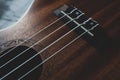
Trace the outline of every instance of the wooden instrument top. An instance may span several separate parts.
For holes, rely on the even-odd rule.
[[[85,40],[84,39],[80,39],[75,42],[55,56],[45,63],[42,68],[42,72],[39,80],[120,80],[120,28],[120,1],[118,0],[91,0],[93,1],[85,0],[35,0],[35,2],[27,15],[17,24],[15,26],[8,29],[0,32],[0,50],[2,51],[18,44],[22,41],[26,39],[30,36],[36,32],[37,32],[54,21],[59,18],[54,14],[54,11],[64,4],[72,5],[76,7],[86,14],[89,17],[91,17],[100,24],[103,29],[104,29],[108,36],[114,40],[110,45],[109,48],[106,49],[101,52],[98,51]],[[44,60],[49,56],[51,55],[57,50],[64,44],[71,40],[73,38],[75,38],[76,34],[77,33],[73,32],[67,37],[56,44],[40,55],[42,59],[43,60]],[[62,34],[69,30],[69,28],[68,27],[64,27],[64,28],[57,32],[47,39],[46,39],[39,44],[34,47],[35,50],[38,51],[49,44],[55,40]],[[30,40],[26,43],[23,45],[29,46],[45,36],[49,34],[54,30],[58,28],[62,23],[64,22],[60,21],[55,25],[54,25]]]

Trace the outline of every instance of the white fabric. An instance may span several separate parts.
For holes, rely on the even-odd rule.
[[[30,8],[32,4],[34,1],[35,0],[0,0],[0,30],[4,28],[6,28],[14,24],[20,20],[20,18],[22,18]]]

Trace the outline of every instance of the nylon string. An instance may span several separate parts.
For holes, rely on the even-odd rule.
[[[53,34],[59,30],[72,21],[74,20],[72,19],[73,20],[68,21],[68,22],[61,26],[57,29],[48,35],[43,38],[37,42],[35,43],[27,49],[22,52],[13,58],[11,59],[1,66],[0,65],[0,70],[2,68],[17,58],[32,48],[36,45],[40,43],[42,41],[49,37],[49,36]],[[82,13],[81,15],[76,18],[73,19],[79,19],[78,18],[83,15]]]
[[[67,33],[61,37],[59,38],[55,41],[43,49],[38,53],[33,56],[24,62],[20,65],[16,67],[16,68],[12,70],[4,76],[1,78],[1,80],[8,76],[14,72],[25,64],[37,56],[41,53],[43,52],[50,47],[56,43],[63,38],[76,29],[80,26],[83,24],[79,25],[71,30]],[[69,23],[73,20],[71,20],[67,22],[67,23],[70,22]],[[73,18],[75,19],[79,18],[77,17],[78,18]],[[65,24],[64,23],[64,25],[65,25]],[[66,24],[66,25],[67,25],[68,24]],[[38,40],[38,42],[39,42],[39,41]]]
[[[29,61],[32,60],[32,59],[53,45],[57,42],[79,27],[78,27],[81,26],[82,24],[79,25],[71,30],[69,32],[62,36],[62,37],[59,38],[60,38],[53,42],[54,42],[47,46],[48,46],[41,50],[40,52],[37,53],[37,54],[30,58],[20,65],[21,65],[15,68],[16,68],[9,72],[9,73],[2,77],[0,80],[4,79],[6,77],[25,64]],[[39,41],[35,43],[34,45],[31,46],[30,48],[34,47],[37,44],[43,40],[45,39],[75,19],[78,19],[80,16],[69,21],[51,33],[53,32]],[[11,60],[11,61],[20,56],[19,55]],[[22,54],[27,51],[28,49],[22,52],[21,54]],[[94,27],[90,29],[93,29]],[[85,22],[86,23],[86,21]],[[65,16],[65,15],[64,15]],[[88,21],[88,20],[87,20]],[[84,24],[84,23],[83,23]],[[86,33],[86,32],[85,33]],[[64,47],[63,47],[64,48]],[[61,49],[60,49],[61,50]],[[58,52],[58,51],[57,52]],[[45,60],[46,61],[46,60]],[[9,63],[9,62],[8,63]]]
[[[72,21],[73,20],[70,21],[67,23],[62,26],[64,26],[68,24],[68,23]],[[76,18],[74,19],[76,19],[80,18],[78,17]],[[70,15],[72,13],[71,11]],[[14,71],[10,72],[11,73]],[[8,61],[7,63],[9,63]],[[67,34],[66,33],[66,35],[67,35]],[[4,65],[3,64],[3,66],[4,66]]]
[[[42,29],[36,33],[32,35],[30,36],[32,37],[30,37],[19,44],[17,45],[16,46],[5,53],[1,55],[0,56],[1,59],[3,57],[15,49],[19,46],[26,42],[34,37],[38,34],[45,30],[60,20],[66,16],[64,14],[63,16],[59,18],[47,26]],[[70,13],[66,13],[69,14],[70,14],[76,10],[78,8],[73,9]],[[2,53],[1,51],[0,53]]]
[[[59,50],[46,59],[36,66],[29,71],[18,79],[19,80],[23,79],[23,78],[29,74],[36,69],[49,60],[63,50],[73,43],[85,34],[89,31],[90,31],[97,27],[98,25],[99,24],[96,25],[87,31],[83,32],[82,34],[78,36],[70,42],[63,47]]]

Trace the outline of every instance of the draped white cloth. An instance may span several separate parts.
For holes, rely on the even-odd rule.
[[[0,30],[8,27],[11,26],[20,20],[27,12],[30,8],[34,1],[35,0],[0,0]]]

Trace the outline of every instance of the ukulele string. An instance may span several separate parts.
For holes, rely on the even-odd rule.
[[[0,77],[1,80],[5,78],[11,74],[18,69],[31,60],[43,52],[56,43],[66,36],[70,33],[75,30],[83,24],[84,24],[89,20],[86,20],[86,21],[79,25],[74,28],[61,37],[49,45],[43,49],[38,53],[33,56],[24,62],[23,63],[12,70],[4,76],[1,78]],[[74,19],[78,19],[80,16],[77,17],[69,21],[73,21]],[[81,14],[82,17],[83,14]]]
[[[20,80],[22,79],[35,70],[43,64],[52,58],[60,52],[66,48],[71,44],[76,41],[76,40],[80,38],[80,36],[79,36],[73,40],[62,48],[53,54],[49,57],[47,58],[36,66],[29,71],[19,78],[17,79]],[[80,35],[82,36],[84,34],[86,34],[84,33],[82,34]]]
[[[30,36],[30,37],[19,44],[17,45],[16,46],[5,53],[1,55],[0,56],[1,59],[3,57],[15,49],[19,46],[23,44],[37,35],[51,26],[66,16],[63,16],[59,18],[47,26],[42,29],[36,33]],[[1,51],[0,53],[2,53]],[[3,52],[4,52],[4,51],[3,50]]]
[[[62,28],[66,25],[72,21],[68,21],[67,23],[61,26],[57,29],[43,38],[37,42],[35,43],[31,46],[16,56],[8,61],[4,64],[1,66],[0,65],[0,70],[2,68],[17,58],[32,48],[36,45],[38,44],[49,37],[50,36]]]
[[[59,18],[53,22],[51,23],[47,26],[42,29],[36,33],[32,35],[30,35],[32,36],[22,42],[11,49],[9,50],[5,53],[1,55],[0,54],[0,59],[15,49],[19,46],[31,39],[37,35],[51,26],[66,16],[64,14],[63,16]],[[72,10],[72,11],[68,13],[66,14],[71,14],[72,13],[76,10],[78,9],[76,8]],[[0,52],[1,53],[5,52],[3,51],[4,52]]]
[[[59,30],[72,21],[71,20],[66,23],[64,25],[61,26],[57,29],[31,46],[27,49],[22,52],[16,56],[8,61],[6,63],[0,66],[0,69],[2,68],[14,60],[15,59],[17,58],[24,53],[27,52],[30,49],[41,42],[40,42],[49,37],[48,37]],[[65,17],[66,15],[63,15],[62,17],[56,20],[54,23],[57,22],[59,20]],[[75,9],[69,13],[67,14],[71,14]],[[80,17],[79,15],[76,19]],[[41,31],[45,30],[46,28]],[[52,25],[53,23],[51,25]],[[47,27],[48,28],[48,27]]]
[[[89,30],[84,32],[71,41],[60,49],[50,56],[36,66],[29,71],[25,74],[19,78],[17,79],[19,80],[23,79],[25,77],[39,67],[43,64],[48,61],[52,58],[63,50],[76,41],[80,38],[87,33],[87,32],[92,30],[98,26],[98,24],[97,24],[90,29]]]

